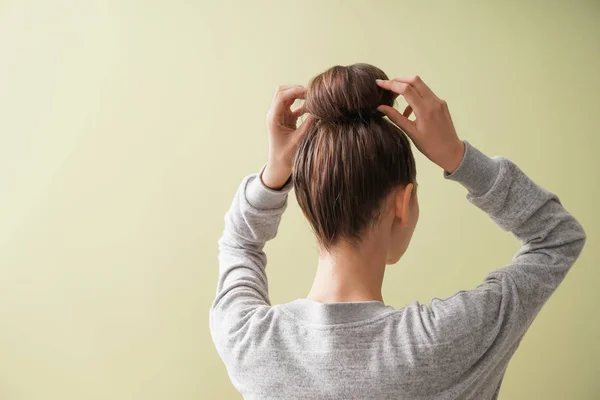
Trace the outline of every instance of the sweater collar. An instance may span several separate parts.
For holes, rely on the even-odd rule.
[[[318,302],[308,299],[302,298],[283,305],[283,307],[300,319],[310,324],[323,325],[335,325],[360,322],[374,319],[384,314],[394,311],[393,307],[387,306],[383,302],[376,301],[354,302],[324,303]]]

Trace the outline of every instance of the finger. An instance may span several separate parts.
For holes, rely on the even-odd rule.
[[[416,127],[414,122],[410,120],[393,107],[383,105],[376,108],[381,112],[385,114],[389,119],[399,127],[414,141],[416,133]]]
[[[292,88],[303,87],[300,85],[279,85],[275,90],[273,96],[273,101],[275,101],[280,94],[280,93],[290,89]]]
[[[309,115],[300,125],[295,132],[296,140],[297,138],[297,143],[299,143],[309,130],[312,125],[313,124],[315,119],[313,115]]]
[[[424,104],[423,100],[413,87],[408,84],[403,82],[386,80],[377,80],[377,85],[383,88],[399,94],[403,96],[414,111],[416,116],[418,117],[419,113],[423,110]]]
[[[290,88],[297,87],[301,87],[301,85],[281,85],[276,88],[276,92],[280,92]]]
[[[290,113],[292,104],[298,99],[304,99],[306,94],[306,89],[301,86],[296,86],[282,91],[277,93],[274,100],[272,105],[275,115],[281,115]]]
[[[413,111],[411,105],[407,106],[402,114],[404,117],[409,118]]]
[[[306,88],[302,86],[295,86],[290,88],[285,89],[279,92],[279,100],[283,102],[287,102],[291,100],[304,99],[306,94]]]
[[[415,88],[415,89],[420,95],[422,97],[426,100],[437,99],[437,96],[433,92],[418,75],[410,76],[394,78],[394,80],[399,82],[408,84]]]
[[[306,113],[304,105],[301,106],[292,111],[292,116],[293,114],[294,118],[298,118]]]

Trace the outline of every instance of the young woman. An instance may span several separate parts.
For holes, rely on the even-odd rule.
[[[268,115],[269,159],[260,173],[245,177],[225,218],[225,229],[219,244],[220,271],[216,298],[211,308],[210,325],[214,342],[235,387],[248,399],[496,399],[506,367],[535,316],[566,275],[583,248],[586,235],[578,222],[564,209],[556,196],[539,187],[508,159],[487,156],[457,136],[446,104],[419,77],[388,79],[382,71],[372,65],[358,64],[345,67],[336,66],[313,79],[308,87],[282,86],[277,91]],[[406,250],[419,217],[415,164],[406,134],[423,154],[444,170],[445,177],[466,187],[469,200],[492,218],[503,229],[510,231],[523,243],[511,264],[491,272],[477,288],[459,291],[446,299],[434,299],[428,306],[414,302],[399,310],[384,304],[381,291],[386,265],[396,263]],[[292,186],[302,210],[314,231],[320,247],[317,275],[307,298],[272,307],[269,301],[264,243],[275,237]],[[396,95],[402,95],[410,106],[401,113],[392,107]],[[296,99],[305,99],[304,105],[295,111],[290,108]],[[304,112],[310,115],[298,128],[295,123]]]

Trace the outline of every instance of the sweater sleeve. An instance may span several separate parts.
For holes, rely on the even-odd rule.
[[[473,291],[456,296],[463,304],[481,312],[512,322],[508,324],[504,320],[504,326],[513,326],[516,335],[523,334],[542,307],[563,280],[582,250],[586,236],[582,227],[571,214],[564,209],[557,196],[538,186],[512,162],[500,157],[490,158],[465,141],[465,154],[461,165],[451,174],[445,173],[446,178],[461,183],[468,191],[467,199],[486,213],[501,228],[512,233],[521,243],[521,247],[509,264],[490,273],[479,287]],[[485,310],[485,300],[498,299],[490,293],[501,294],[501,302],[489,301],[492,310]],[[483,304],[473,305],[470,301],[482,301]]]
[[[585,240],[585,234],[580,224],[565,210],[556,196],[538,186],[512,162],[500,157],[490,158],[465,141],[465,153],[461,165],[451,174],[445,173],[446,178],[461,183],[468,191],[467,199],[485,212],[501,228],[512,233],[521,243],[521,247],[508,265],[488,273],[483,282],[473,289],[460,291],[445,299],[434,298],[428,306],[418,304],[414,327],[431,348],[443,352],[432,356],[437,359],[461,359],[461,364],[467,368],[478,366],[481,371],[490,371],[502,365],[502,361],[509,359],[517,348],[523,336],[542,307],[562,281],[582,250]]]
[[[267,277],[265,270],[267,259],[263,249],[266,242],[276,236],[281,217],[287,206],[287,196],[292,187],[291,181],[287,182],[281,190],[273,190],[265,186],[260,179],[261,173],[248,176],[242,182],[234,197],[231,207],[225,216],[225,229],[219,241],[219,272],[216,295],[210,310],[210,325],[213,336],[231,335],[242,328],[246,320],[260,307],[270,305]]]

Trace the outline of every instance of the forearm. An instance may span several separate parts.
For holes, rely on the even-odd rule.
[[[459,168],[452,174],[446,174],[447,178],[459,182],[469,190],[468,199],[474,204],[488,214],[502,229],[512,232],[523,244],[543,242],[553,230],[563,231],[565,238],[570,237],[572,233],[581,231],[580,227],[572,216],[564,209],[555,195],[537,185],[512,162],[501,157],[489,158],[467,142],[465,155]],[[565,227],[557,226],[559,221],[570,222]]]
[[[254,174],[244,179],[235,196],[232,204],[226,215],[224,232],[219,242],[219,276],[217,288],[217,296],[214,304],[215,308],[225,297],[240,299],[240,295],[233,296],[234,291],[242,292],[243,297],[251,297],[268,304],[268,288],[265,269],[266,265],[266,256],[263,250],[265,243],[276,236],[281,217],[287,206],[287,196],[291,188],[291,184],[286,185],[279,191],[269,189],[260,179],[259,174]]]

